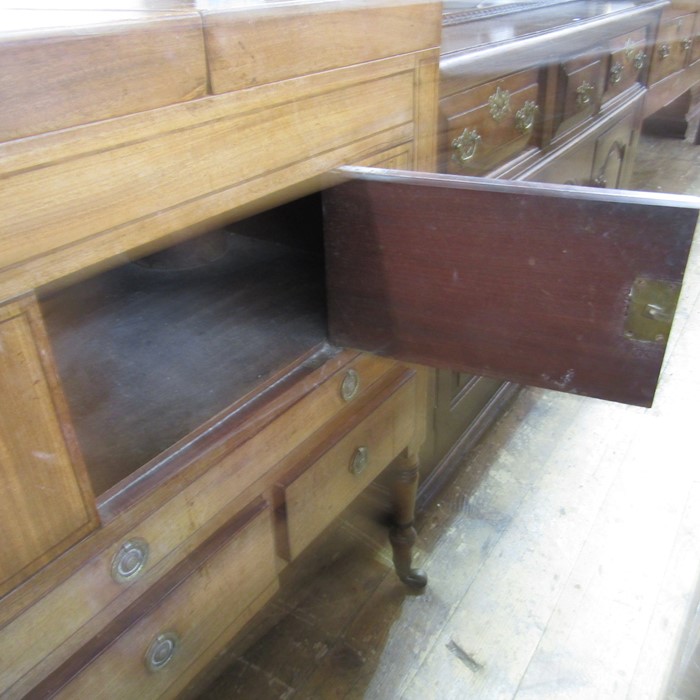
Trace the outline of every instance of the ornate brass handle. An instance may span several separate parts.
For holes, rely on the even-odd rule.
[[[118,583],[126,583],[135,580],[142,572],[147,562],[149,554],[149,546],[147,542],[140,538],[133,538],[124,542],[112,559],[111,574],[113,580]]]
[[[581,108],[591,104],[593,95],[595,88],[589,81],[585,80],[583,82],[576,90],[577,95],[576,100],[577,105]]]
[[[144,661],[147,669],[153,672],[163,669],[173,658],[179,644],[179,637],[173,632],[164,632],[155,637],[147,649]]]
[[[499,87],[497,87],[495,92],[488,98],[489,111],[491,116],[498,123],[511,111],[510,102],[510,92]]]
[[[342,399],[347,402],[353,399],[357,394],[359,392],[360,382],[359,376],[356,370],[350,368],[346,373],[341,383],[340,391]]]
[[[621,82],[624,69],[624,67],[620,62],[615,62],[610,69],[610,83],[614,85]]]
[[[645,66],[647,62],[648,58],[647,54],[640,49],[634,57],[632,61],[634,68],[638,71],[642,70]]]
[[[365,469],[369,461],[369,452],[367,446],[360,446],[355,450],[350,463],[350,472],[354,475],[359,476]]]
[[[665,60],[670,56],[671,52],[671,48],[669,44],[665,43],[659,46],[658,53],[661,60]]]
[[[463,132],[452,141],[453,157],[460,165],[465,166],[475,156],[478,145],[481,141],[481,137],[477,131],[465,128]]]
[[[687,52],[691,50],[693,44],[693,40],[690,38],[685,38],[681,43],[681,45],[684,51]]]
[[[533,129],[536,117],[539,111],[537,104],[533,101],[528,100],[523,104],[521,108],[516,111],[515,118],[515,125],[517,130],[523,134],[527,134]]]

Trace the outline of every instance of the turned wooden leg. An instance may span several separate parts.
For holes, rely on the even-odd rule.
[[[394,525],[390,532],[390,539],[393,551],[393,559],[396,571],[401,581],[412,588],[420,589],[427,585],[427,576],[424,571],[412,568],[412,549],[417,537],[414,525],[415,505],[418,481],[418,461],[414,457],[408,456],[399,458],[399,462],[395,472],[394,493],[395,502]]]

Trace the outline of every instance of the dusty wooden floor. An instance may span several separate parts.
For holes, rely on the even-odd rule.
[[[346,519],[325,536],[307,570],[326,562],[315,575],[304,578],[304,561],[296,573],[300,585],[278,597],[258,625],[272,628],[248,648],[242,642],[225,657],[226,669],[202,697],[209,700],[286,698],[318,700],[325,698],[531,700],[666,699],[669,680],[700,575],[700,478],[697,435],[700,388],[700,242],[695,248],[655,407],[645,410],[528,388],[464,464],[464,469],[420,519],[419,559],[431,578],[424,595],[408,595],[391,572],[390,555],[378,528],[359,528],[355,518]],[[675,183],[672,189],[700,195],[700,150],[677,141],[645,139],[638,163],[639,185],[656,190],[658,178]]]

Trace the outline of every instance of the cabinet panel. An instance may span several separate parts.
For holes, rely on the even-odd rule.
[[[92,12],[73,9],[57,9],[55,2],[52,12],[36,10],[6,12],[0,27],[0,62],[3,67],[0,79],[3,108],[0,112],[0,142],[153,109],[206,96],[207,90],[207,70],[200,15],[196,12],[114,11],[105,10],[106,4],[97,5]]]
[[[591,186],[591,173],[592,173],[595,144],[590,138],[576,145],[556,154],[553,158],[548,159],[523,175],[521,179],[529,180],[544,183],[584,186]]]
[[[0,461],[3,467],[3,487],[0,491],[0,512],[4,513],[3,542],[0,548],[0,595],[79,539],[97,525],[97,518],[83,466],[72,433],[35,302],[0,307],[0,393],[4,407],[0,414]]]
[[[633,145],[637,137],[635,129],[635,120],[634,115],[629,115],[604,133],[596,140],[592,179],[592,184],[598,187],[613,188],[622,188],[628,185],[629,172],[633,164],[630,155],[633,150]]]
[[[335,342],[425,364],[511,379],[523,383],[642,405],[651,405],[671,322],[649,340],[629,328],[640,281],[662,281],[678,292],[697,217],[696,199],[624,194],[434,175],[410,176],[349,167],[345,172],[361,177],[326,193],[326,235],[331,339]],[[641,309],[641,316],[671,316],[674,305],[671,301],[657,309],[653,300]]]
[[[304,3],[287,5],[283,12],[279,5],[247,7],[241,6],[232,12],[230,6],[218,9],[215,3],[210,3],[211,9],[204,10],[204,34],[211,74],[212,89],[214,93],[228,92],[340,67],[420,50],[427,46],[438,46],[440,42],[439,25],[440,6],[436,4],[365,6],[349,9],[340,8],[332,12],[320,12],[312,5]]]

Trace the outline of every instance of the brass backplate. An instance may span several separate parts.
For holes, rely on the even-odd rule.
[[[625,335],[636,340],[667,343],[672,323],[680,293],[680,284],[642,277],[638,277],[634,282],[630,295],[625,327]]]

